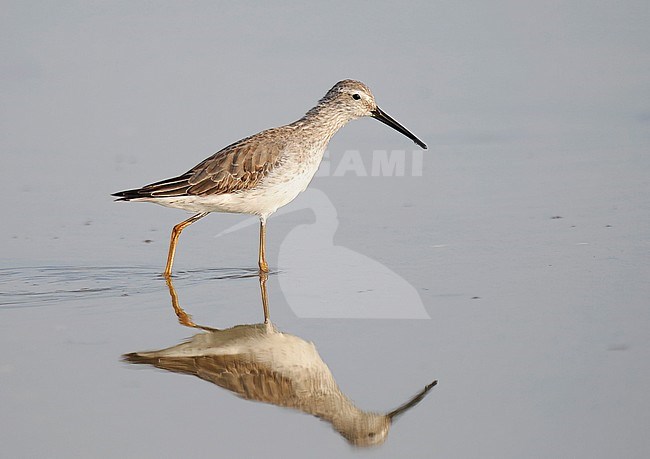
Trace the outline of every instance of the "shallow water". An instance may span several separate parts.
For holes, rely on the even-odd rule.
[[[328,423],[298,410],[242,399],[226,389],[198,378],[125,362],[124,354],[175,346],[199,332],[182,324],[163,276],[170,228],[187,215],[154,205],[111,202],[110,193],[178,174],[239,137],[297,118],[336,81],[349,76],[367,82],[385,110],[430,145],[421,156],[410,141],[373,120],[354,121],[333,138],[321,172],[308,191],[269,220],[267,257],[273,271],[267,282],[271,319],[279,331],[313,345],[342,392],[364,411],[387,413],[438,379],[426,398],[395,421],[383,445],[363,452],[374,457],[534,457],[645,458],[650,447],[647,435],[650,377],[650,181],[648,81],[648,9],[642,1],[605,6],[496,4],[485,8],[456,2],[371,8],[346,2],[344,15],[329,6],[288,13],[268,7],[165,4],[161,6],[71,4],[66,9],[15,3],[6,5],[2,28],[12,39],[3,41],[3,88],[0,184],[5,222],[0,228],[0,446],[3,457],[355,457],[360,454]],[[218,329],[263,322],[257,271],[257,221],[239,215],[212,215],[183,232],[178,248],[174,281],[178,303],[197,325]]]

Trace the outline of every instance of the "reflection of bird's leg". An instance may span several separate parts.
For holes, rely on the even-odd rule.
[[[197,326],[192,320],[190,315],[186,313],[183,309],[179,304],[178,297],[172,283],[171,277],[167,277],[166,281],[172,301],[172,305],[180,323],[183,325],[196,328]]]
[[[260,286],[262,302],[264,317],[264,323],[267,324],[270,322],[270,318],[268,304],[268,297],[266,285],[266,282],[268,278],[268,274],[264,272],[260,272],[259,275]]]
[[[269,271],[268,265],[265,259],[265,250],[266,228],[266,218],[262,217],[260,220],[260,230],[259,251],[259,255],[258,260],[260,273],[268,273]]]
[[[172,305],[176,314],[178,318],[179,323],[186,326],[194,328],[202,329],[208,331],[212,331],[216,330],[216,329],[195,324],[192,320],[191,315],[185,312],[183,308],[179,304],[178,296],[173,285],[171,277],[167,277],[166,281],[172,301]]]
[[[174,226],[172,230],[170,243],[167,262],[165,270],[163,275],[166,277],[170,277],[175,253],[176,245],[182,231],[186,227],[197,221],[210,213],[208,212],[201,212],[178,224]]]

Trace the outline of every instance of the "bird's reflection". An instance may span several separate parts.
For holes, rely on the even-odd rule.
[[[436,385],[434,381],[397,409],[385,414],[364,411],[358,408],[339,388],[328,366],[324,363],[313,344],[293,335],[279,331],[269,320],[266,286],[267,274],[263,273],[259,276],[265,322],[260,324],[241,325],[221,330],[195,324],[179,303],[171,278],[167,281],[174,309],[181,324],[203,330],[185,342],[162,350],[125,354],[125,361],[136,364],[147,364],[177,373],[194,375],[230,391],[243,398],[295,409],[315,416],[329,423],[349,442],[356,446],[369,446],[383,444],[392,422],[400,415],[421,401],[432,387]]]

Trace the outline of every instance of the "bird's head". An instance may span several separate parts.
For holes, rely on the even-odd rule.
[[[399,123],[380,109],[375,100],[374,96],[368,86],[359,81],[347,79],[335,84],[320,101],[319,105],[327,105],[336,107],[337,110],[344,112],[349,119],[353,119],[367,116],[372,117],[391,127],[409,138],[422,148],[426,149],[428,147],[423,142]]]

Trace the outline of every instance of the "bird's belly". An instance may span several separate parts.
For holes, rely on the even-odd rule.
[[[294,175],[289,179],[271,174],[257,187],[242,194],[240,204],[243,206],[249,206],[253,209],[245,213],[268,216],[273,213],[279,208],[289,203],[306,189],[314,175],[315,171],[306,170]]]

